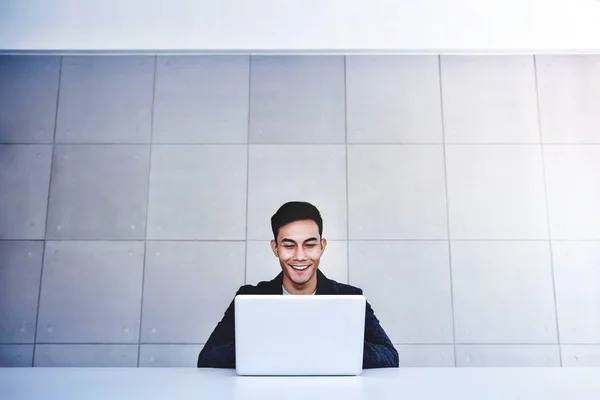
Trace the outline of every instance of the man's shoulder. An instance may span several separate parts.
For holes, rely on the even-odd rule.
[[[273,281],[261,281],[255,285],[247,284],[240,287],[237,294],[268,294],[272,292],[273,288]]]
[[[359,288],[351,285],[342,283],[332,280],[330,280],[333,294],[339,294],[358,295],[362,295],[363,293],[362,289]]]

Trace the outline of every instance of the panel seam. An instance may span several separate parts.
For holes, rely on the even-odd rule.
[[[547,180],[544,145],[542,136],[541,117],[539,95],[537,64],[537,57],[533,54],[533,70],[535,82],[536,100],[536,105],[538,129],[540,144],[543,178],[545,204],[546,210],[546,218],[548,233],[548,241],[550,256],[550,269],[552,281],[554,308],[554,312],[556,327],[556,331],[560,363],[560,367],[563,367],[563,361],[561,345],[557,302],[555,278],[554,267],[554,260],[551,229],[550,224],[550,215],[548,199]]]
[[[143,263],[142,268],[141,296],[140,305],[140,314],[139,321],[137,361],[136,365],[139,368],[141,351],[143,319],[144,293],[147,256],[147,248],[148,240],[147,240],[149,220],[149,204],[151,173],[153,146],[154,120],[156,90],[157,70],[158,64],[157,62],[158,56],[154,55],[154,65],[152,99],[150,123],[149,157],[148,164],[147,185],[145,219],[146,219],[144,233]]]
[[[54,122],[54,130],[53,132],[51,158],[46,207],[46,215],[43,236],[43,244],[42,255],[38,293],[37,308],[35,326],[34,332],[33,349],[31,363],[32,368],[35,364],[35,359],[37,340],[39,318],[40,309],[44,267],[47,245],[48,241],[46,235],[50,211],[49,207],[52,182],[52,172],[54,167],[56,146],[56,137],[58,116],[62,75],[63,57],[62,55],[59,59],[58,84],[57,91],[55,115]]]

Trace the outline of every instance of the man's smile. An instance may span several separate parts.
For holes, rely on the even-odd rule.
[[[311,265],[290,265],[290,267],[297,271],[302,271],[308,268]]]

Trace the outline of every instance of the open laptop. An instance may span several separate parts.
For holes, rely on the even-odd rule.
[[[237,295],[234,300],[235,320],[236,372],[240,375],[359,375],[362,371],[366,299],[361,295]]]

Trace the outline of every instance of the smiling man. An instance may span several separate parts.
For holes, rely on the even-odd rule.
[[[282,272],[270,281],[260,282],[256,286],[248,285],[242,286],[236,294],[311,295],[346,295],[363,294],[361,289],[329,279],[318,269],[321,257],[327,246],[327,241],[322,237],[323,225],[321,215],[316,207],[307,202],[287,202],[270,218],[274,238],[271,242],[272,251],[279,261]],[[222,318],[199,354],[197,367],[235,368],[235,331],[234,302],[232,301]],[[399,361],[397,352],[375,315],[368,301],[366,305],[363,368],[398,367]]]

